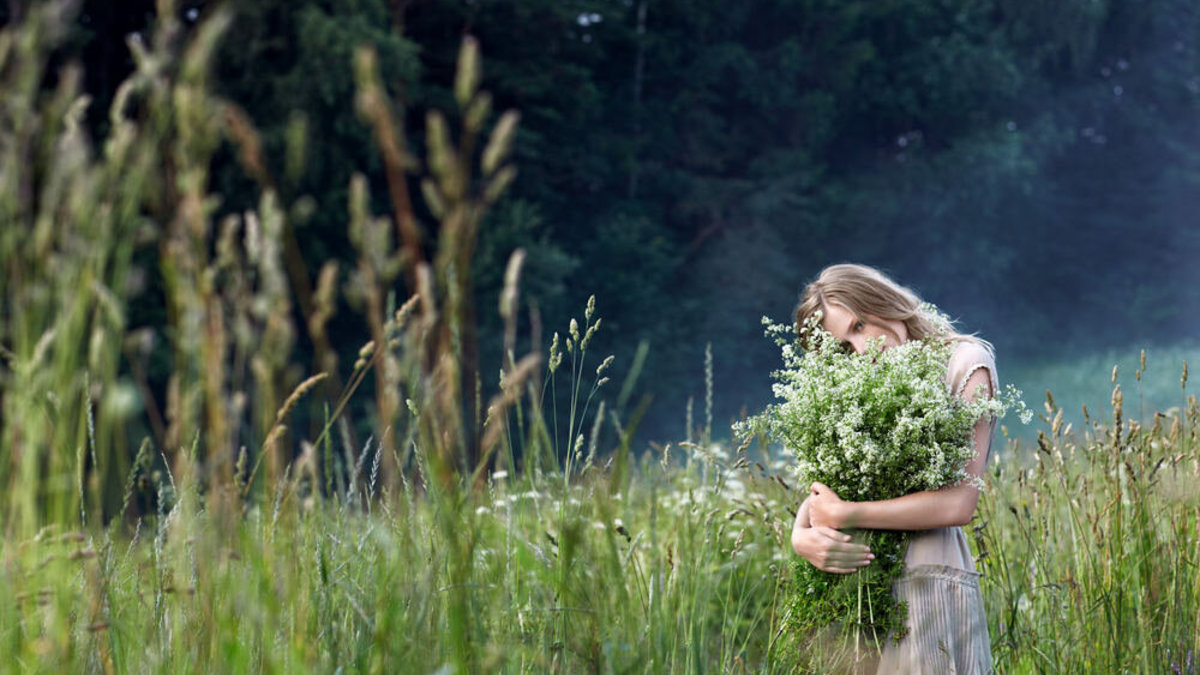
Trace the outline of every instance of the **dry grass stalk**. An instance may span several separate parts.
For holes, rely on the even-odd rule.
[[[481,446],[482,453],[481,462],[485,463],[495,449],[506,427],[503,419],[509,408],[518,401],[522,393],[526,390],[525,385],[541,367],[542,360],[539,354],[529,354],[522,358],[511,371],[505,375],[502,391],[491,399],[487,408],[487,417],[484,423],[485,432]]]
[[[320,373],[310,377],[299,384],[288,397],[276,414],[275,421],[262,445],[259,455],[242,488],[242,496],[244,497],[248,495],[261,462],[265,456],[274,456],[279,452],[278,443],[287,429],[283,422],[301,399],[321,382],[328,377],[328,373]]]
[[[276,416],[276,425],[281,424],[302,398],[321,382],[328,378],[328,373],[323,372],[312,376],[300,383],[293,391],[285,401]]]

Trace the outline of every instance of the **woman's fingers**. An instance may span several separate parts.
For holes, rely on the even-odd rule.
[[[816,526],[815,529],[827,538],[837,542],[847,543],[851,540],[850,536],[836,529],[825,526]]]
[[[826,572],[844,574],[851,573],[868,565],[874,557],[867,546],[860,544],[852,543],[849,536],[833,528],[819,526],[813,528],[821,539],[820,544],[821,550],[817,561],[813,561],[816,566]]]
[[[815,529],[822,535],[830,541],[828,545],[830,551],[835,551],[870,556],[872,559],[874,556],[870,554],[870,548],[862,544],[852,543],[850,536],[833,528],[818,525]]]
[[[869,560],[859,558],[850,560],[835,559],[827,557],[818,568],[828,572],[841,573],[851,573],[863,568],[870,564]]]
[[[871,556],[866,556],[859,554],[840,554],[831,552],[824,557],[824,562],[827,564],[856,568],[867,566],[872,560]]]
[[[794,528],[792,543],[796,553],[805,558],[817,568],[830,573],[847,574],[867,566],[874,557],[868,546],[852,542],[850,536],[834,528],[819,526]]]
[[[834,491],[826,485],[815,480],[810,486],[810,492],[814,495],[820,495],[837,500],[841,500],[840,496]]]

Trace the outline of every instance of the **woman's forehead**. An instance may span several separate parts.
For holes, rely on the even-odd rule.
[[[858,320],[859,318],[857,314],[841,303],[829,301],[823,309],[822,326],[833,333],[833,329],[844,329],[846,324],[853,320]]]
[[[831,315],[836,318],[858,317],[858,313],[843,303],[836,301],[828,301],[823,309],[826,319],[829,319]]]

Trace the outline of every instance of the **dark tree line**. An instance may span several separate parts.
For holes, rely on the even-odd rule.
[[[359,169],[381,185],[383,169],[369,131],[355,113],[352,56],[358,44],[372,44],[419,155],[426,108],[450,108],[454,61],[463,34],[479,38],[496,111],[516,107],[523,115],[516,148],[520,179],[487,221],[477,259],[484,377],[498,368],[501,330],[494,309],[507,255],[516,245],[528,248],[524,301],[542,317],[544,343],[595,293],[606,325],[595,347],[627,365],[640,340],[652,344],[642,386],[657,399],[650,428],[657,436],[681,436],[685,398],[702,393],[704,345],[713,343],[719,422],[763,400],[776,353],[760,335],[759,316],[785,319],[800,287],[825,264],[849,259],[880,265],[998,344],[1004,356],[1046,355],[1196,333],[1200,282],[1194,262],[1200,247],[1200,9],[1191,0],[1113,0],[1037,3],[1015,0],[570,0],[259,0],[229,5],[237,12],[216,71],[219,91],[243,107],[261,135],[271,175],[286,204],[311,204],[293,219],[300,254],[310,267],[352,255],[345,233],[347,181]],[[78,35],[64,57],[83,60],[93,97],[91,124],[103,136],[106,105],[130,64],[125,40],[153,20],[153,1],[86,0],[80,8]],[[257,186],[229,148],[222,156],[213,182],[230,210],[250,204]],[[363,328],[351,312],[342,312],[332,328],[337,347],[348,354],[362,342]],[[203,19],[213,3],[191,2],[177,8],[188,24]],[[152,289],[139,309],[141,320],[153,324],[157,311]]]

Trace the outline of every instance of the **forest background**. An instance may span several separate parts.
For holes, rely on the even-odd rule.
[[[477,37],[484,57],[483,83],[498,110],[515,109],[522,115],[514,150],[519,176],[482,225],[475,263],[479,333],[474,365],[489,384],[500,367],[503,329],[495,310],[508,254],[518,246],[528,251],[523,287],[522,347],[537,350],[594,293],[605,323],[597,348],[628,369],[640,345],[650,345],[639,386],[654,398],[640,431],[641,439],[683,438],[689,398],[703,391],[705,348],[711,344],[718,423],[765,404],[778,352],[761,334],[760,316],[787,317],[803,285],[828,263],[851,260],[880,266],[996,344],[1002,370],[1037,397],[1045,387],[1072,394],[1068,364],[1086,361],[1084,391],[1106,401],[1112,355],[1133,359],[1141,346],[1171,357],[1196,353],[1200,315],[1200,7],[1187,0],[1076,0],[1040,4],[1023,0],[506,0],[260,0],[229,4],[236,14],[217,54],[214,87],[252,120],[282,204],[313,206],[292,211],[296,259],[313,272],[332,259],[352,270],[355,253],[347,234],[348,185],[354,171],[366,171],[377,212],[388,212],[385,166],[354,105],[353,51],[363,43],[376,47],[383,79],[421,157],[425,110],[452,108],[455,62],[464,33]],[[135,68],[128,42],[149,34],[155,19],[154,0],[84,0],[60,59],[84,64],[90,135],[104,138],[117,85]],[[157,247],[136,250],[129,326],[153,337],[168,322]],[[230,144],[218,151],[210,180],[224,214],[254,207],[260,190]],[[327,332],[343,363],[352,362],[367,330],[358,312],[338,311]],[[152,395],[163,396],[171,357],[168,339],[151,339],[145,371]],[[216,4],[199,2],[177,8],[185,27],[200,23]],[[315,348],[302,335],[293,358],[312,363]],[[23,2],[0,6],[4,22],[21,13]]]

